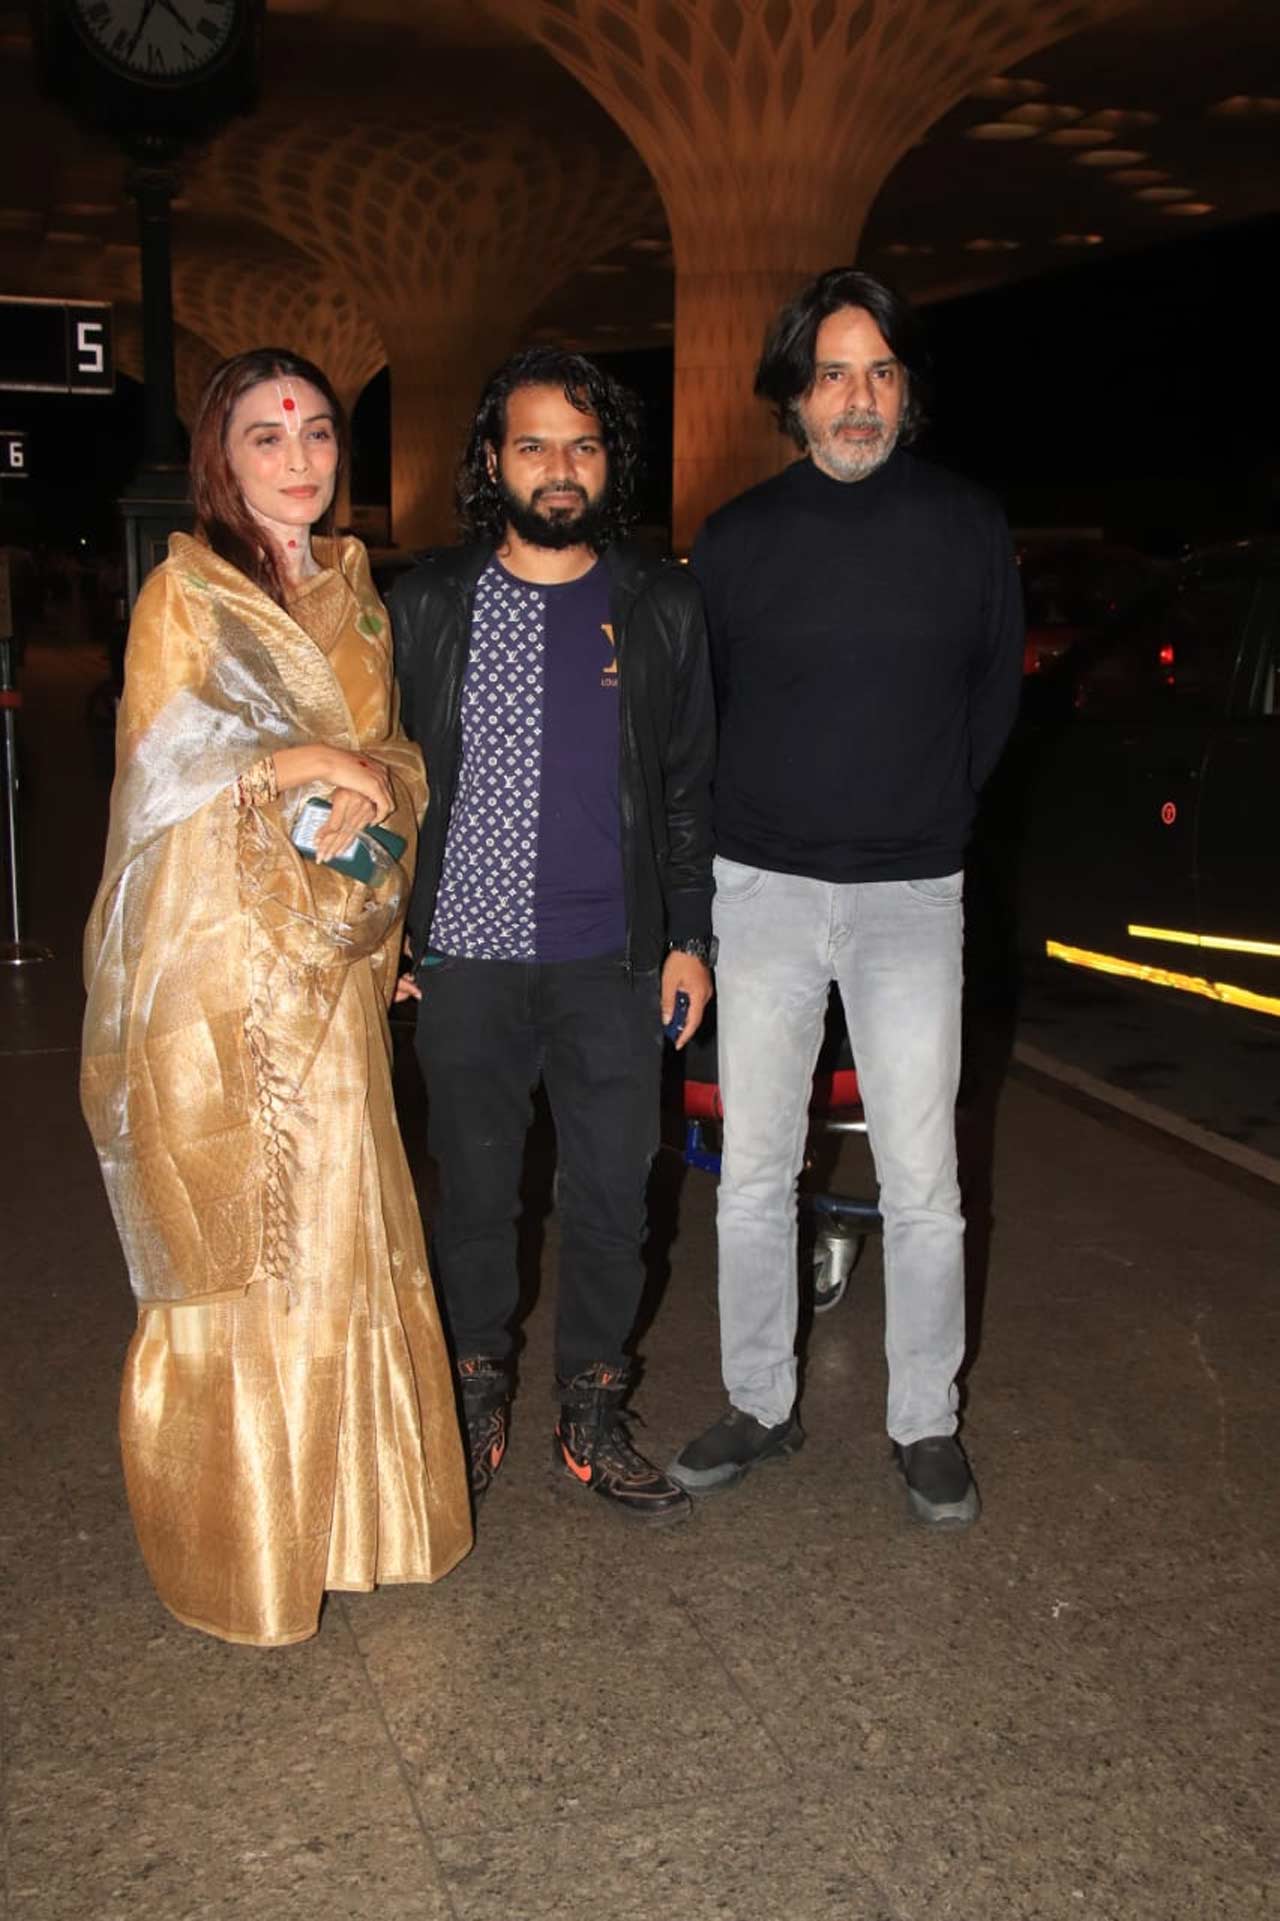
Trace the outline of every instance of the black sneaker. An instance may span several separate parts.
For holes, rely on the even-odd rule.
[[[692,1511],[688,1495],[641,1454],[632,1443],[621,1404],[630,1383],[627,1369],[600,1364],[558,1385],[561,1403],[560,1416],[552,1443],[552,1467],[559,1486],[594,1493],[629,1520],[655,1526],[687,1521]]]
[[[965,1527],[977,1519],[980,1511],[980,1499],[963,1449],[954,1436],[928,1436],[906,1446],[893,1443],[894,1458],[904,1481],[912,1509],[918,1518],[929,1525],[947,1527]]]
[[[473,1500],[477,1505],[488,1491],[505,1458],[508,1436],[508,1420],[512,1390],[511,1374],[501,1362],[487,1357],[470,1357],[457,1363],[461,1390],[467,1442],[470,1486]]]
[[[691,1493],[705,1493],[732,1486],[758,1464],[781,1461],[795,1454],[804,1443],[804,1434],[794,1410],[784,1422],[768,1427],[732,1405],[724,1415],[704,1433],[685,1446],[668,1469],[673,1480]]]

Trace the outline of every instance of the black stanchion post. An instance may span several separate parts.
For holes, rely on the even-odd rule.
[[[3,748],[2,784],[6,821],[6,901],[9,938],[0,942],[0,965],[21,966],[52,959],[51,949],[22,937],[19,826],[19,778],[16,718],[22,700],[16,684],[15,648],[8,619],[7,567],[4,593],[0,597],[0,738]]]

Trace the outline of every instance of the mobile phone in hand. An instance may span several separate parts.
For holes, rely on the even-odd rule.
[[[354,835],[346,847],[325,863],[334,870],[369,885],[374,884],[376,876],[375,857],[379,858],[378,847],[393,861],[398,861],[405,851],[406,841],[403,837],[380,825],[372,825]],[[332,804],[327,798],[311,797],[303,805],[291,835],[293,844],[305,859],[314,860],[316,836],[327,823]],[[368,840],[376,842],[379,846],[371,849]]]
[[[664,1025],[663,1031],[667,1038],[674,1042],[679,1038],[685,1027],[690,1006],[690,997],[686,991],[680,989],[676,995],[672,1017]]]

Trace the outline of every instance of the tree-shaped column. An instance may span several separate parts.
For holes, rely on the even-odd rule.
[[[483,122],[437,111],[422,127],[351,123],[333,129],[322,110],[301,112],[288,129],[277,118],[232,129],[216,143],[201,172],[197,192],[226,211],[249,209],[325,268],[331,288],[348,290],[375,322],[390,365],[392,408],[392,507],[395,538],[406,546],[451,537],[454,472],[480,383],[521,338],[526,317],[581,265],[661,219],[651,179],[610,120],[576,87],[549,67],[531,119],[498,110]]]
[[[612,113],[651,168],[666,207],[676,263],[675,534],[686,545],[707,512],[739,489],[777,469],[787,450],[751,396],[752,373],[768,318],[808,274],[854,257],[860,231],[877,191],[900,156],[971,87],[1056,39],[1123,9],[1131,0],[487,0],[488,5],[538,38]]]

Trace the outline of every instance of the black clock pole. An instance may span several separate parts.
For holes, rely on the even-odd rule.
[[[193,520],[177,417],[171,251],[171,209],[178,185],[178,143],[169,135],[153,133],[134,137],[129,144],[133,162],[126,184],[137,205],[139,227],[144,377],[144,449],[141,469],[121,496],[128,602],[130,610],[149,571],[164,556],[170,532],[190,529]]]
[[[173,153],[162,139],[141,143],[126,184],[136,201],[139,225],[144,369],[144,469],[181,468],[182,458],[176,410],[175,361],[171,253],[171,207],[178,183]]]
[[[187,142],[206,138],[233,114],[249,110],[257,96],[266,0],[214,0],[193,7],[185,0],[62,0],[34,0],[42,79],[48,91],[97,129],[120,141],[132,161],[127,188],[138,209],[144,358],[144,450],[141,468],[121,499],[130,608],[150,568],[164,558],[170,532],[193,525],[176,404],[174,321],[171,276],[171,210],[178,183],[178,162]]]

